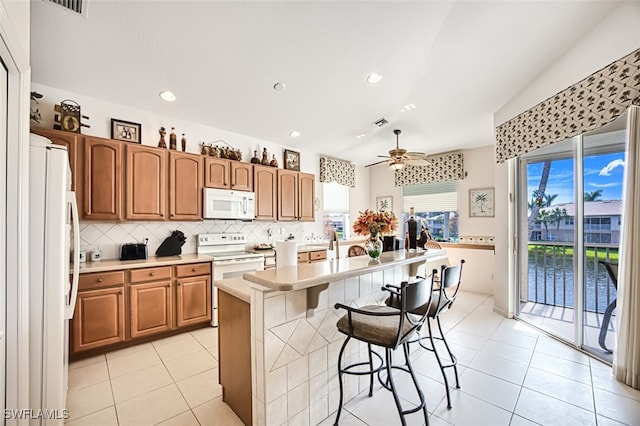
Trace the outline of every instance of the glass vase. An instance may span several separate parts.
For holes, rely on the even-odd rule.
[[[383,244],[378,234],[372,234],[365,244],[365,249],[371,260],[378,260],[381,256]]]

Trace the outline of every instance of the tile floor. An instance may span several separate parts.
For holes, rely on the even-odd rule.
[[[506,319],[492,311],[492,297],[463,291],[452,310],[442,317],[449,341],[459,360],[461,389],[451,388],[453,409],[447,410],[442,378],[432,355],[416,348],[412,352],[412,362],[427,398],[430,425],[578,425],[640,425],[640,392],[618,383],[613,377],[609,367],[542,334],[522,322]],[[208,328],[76,362],[70,365],[68,407],[70,411],[69,425],[240,425],[240,421],[222,400],[220,387],[217,383],[217,342],[215,329]],[[346,404],[340,424],[350,426],[377,425],[383,426],[400,424],[391,394],[377,385],[372,399],[363,394]],[[415,403],[417,396],[408,377],[400,374],[397,379],[403,404]],[[423,425],[424,421],[419,413],[407,416],[408,425]],[[321,425],[333,425],[333,415]]]

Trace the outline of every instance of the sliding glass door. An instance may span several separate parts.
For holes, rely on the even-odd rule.
[[[611,357],[615,330],[615,310],[617,261],[622,215],[622,189],[626,114],[609,125],[594,132],[569,139],[538,150],[531,154],[521,157],[519,171],[519,270],[517,316],[551,333],[608,361]]]

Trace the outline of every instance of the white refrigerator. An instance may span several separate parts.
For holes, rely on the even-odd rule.
[[[64,423],[67,390],[69,322],[73,315],[77,296],[80,235],[75,193],[70,190],[71,174],[66,148],[53,144],[46,138],[30,134],[29,219],[29,327],[30,331],[29,342],[29,388],[31,416],[31,425],[60,425]],[[71,232],[73,232],[74,252],[75,259],[71,262],[70,255]],[[73,274],[70,280],[70,263],[73,264]]]

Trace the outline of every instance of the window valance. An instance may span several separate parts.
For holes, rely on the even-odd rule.
[[[355,165],[347,161],[324,157],[320,157],[320,169],[319,178],[320,182],[335,182],[339,184],[351,187],[355,187]]]
[[[497,127],[496,132],[496,161],[500,163],[517,156],[601,127],[617,118],[631,105],[640,105],[640,48],[630,54],[587,77],[581,81]]]
[[[461,152],[449,153],[431,156],[428,157],[429,166],[413,166],[407,165],[402,169],[395,172],[395,186],[402,186],[445,181],[460,180],[464,179],[464,172],[463,155]]]

